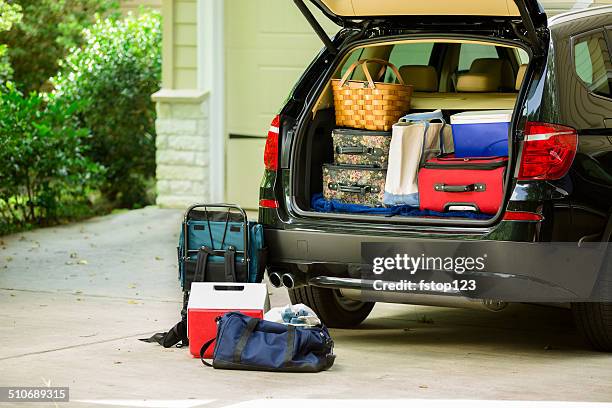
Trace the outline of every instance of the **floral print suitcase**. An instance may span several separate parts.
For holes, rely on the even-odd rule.
[[[323,194],[325,199],[330,200],[337,200],[344,203],[364,205],[372,207],[379,207],[383,205],[383,200],[386,177],[386,170],[379,168],[359,166],[325,164],[323,167]]]
[[[370,131],[351,129],[335,129],[332,133],[334,156],[334,163],[337,165],[358,165],[386,169],[388,164],[389,151],[391,140],[391,132],[377,131]]]

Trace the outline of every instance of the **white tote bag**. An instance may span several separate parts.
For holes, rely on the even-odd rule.
[[[387,206],[406,205],[419,207],[418,182],[418,172],[422,164],[429,159],[443,153],[450,153],[454,151],[451,126],[446,125],[441,110],[430,112],[410,114],[400,119],[398,123],[393,126],[383,203]]]

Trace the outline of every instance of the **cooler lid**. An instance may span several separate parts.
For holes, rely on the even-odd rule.
[[[456,114],[451,116],[451,124],[472,124],[495,123],[511,122],[513,110],[488,110],[486,111],[469,111]]]
[[[247,310],[260,310],[267,311],[269,303],[268,298],[267,288],[265,283],[236,283],[214,282],[193,282],[191,288],[188,305],[188,309]]]

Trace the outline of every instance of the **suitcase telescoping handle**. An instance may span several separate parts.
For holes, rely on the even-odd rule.
[[[482,192],[486,191],[486,185],[481,183],[473,183],[475,184],[463,185],[458,185],[434,184],[434,190],[440,192],[460,193],[467,192]]]
[[[373,156],[382,156],[383,154],[382,149],[373,148],[369,147],[361,146],[336,146],[336,153],[341,154],[365,154]]]
[[[375,186],[365,185],[350,185],[339,183],[329,183],[328,188],[333,191],[337,191],[341,192],[358,194],[362,195],[371,194],[375,194],[380,192],[379,188]]]

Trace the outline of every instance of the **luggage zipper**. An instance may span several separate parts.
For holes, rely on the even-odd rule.
[[[490,170],[499,168],[507,165],[507,161],[497,161],[499,162],[487,163],[471,163],[467,162],[461,163],[449,163],[449,164],[437,162],[438,163],[431,163],[427,162],[423,167],[429,169],[453,169],[476,170]]]
[[[378,167],[374,165],[342,165],[324,164],[323,166],[330,169],[355,169],[362,170],[381,171],[385,171],[388,169],[384,168]]]
[[[377,137],[375,136],[392,137],[392,132],[377,131],[373,131],[353,129],[348,129],[341,128],[332,130],[332,138],[334,134],[344,136],[366,136]]]

